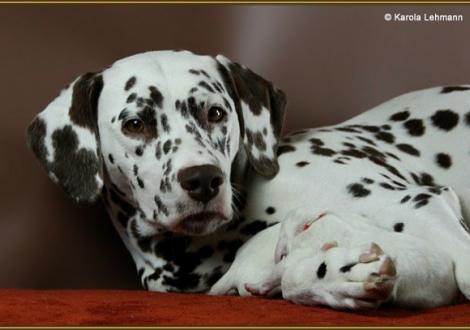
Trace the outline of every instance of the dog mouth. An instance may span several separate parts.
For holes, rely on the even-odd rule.
[[[191,235],[204,235],[209,234],[216,230],[220,226],[228,221],[228,217],[219,212],[209,211],[200,212],[183,216],[172,229],[172,231],[179,233]]]

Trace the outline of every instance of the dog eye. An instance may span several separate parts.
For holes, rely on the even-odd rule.
[[[142,133],[144,129],[144,124],[142,120],[138,119],[129,119],[131,120],[127,120],[123,125],[124,130],[130,133]]]
[[[210,108],[207,115],[208,121],[211,123],[216,123],[220,122],[226,117],[226,113],[222,108],[217,106],[214,106]]]

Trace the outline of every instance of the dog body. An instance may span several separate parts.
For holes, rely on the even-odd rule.
[[[470,279],[467,275],[470,270],[470,239],[468,228],[470,201],[469,196],[470,179],[466,173],[470,158],[470,87],[461,86],[455,87],[433,88],[402,95],[339,125],[296,132],[285,137],[279,147],[278,156],[280,171],[272,180],[261,180],[254,176],[249,179],[249,196],[245,211],[246,218],[260,218],[263,214],[269,224],[284,219],[291,210],[306,208],[309,214],[317,214],[325,210],[337,210],[357,214],[370,224],[384,230],[405,233],[434,243],[435,249],[440,249],[450,255],[455,265],[455,277],[460,290],[466,297],[470,298]],[[448,203],[439,203],[444,191],[451,197]]]
[[[286,102],[284,94],[270,83],[248,69],[223,57],[199,56],[186,51],[164,51],[139,54],[118,61],[103,71],[84,74],[74,81],[36,117],[28,129],[29,145],[53,181],[57,183],[76,201],[93,202],[101,195],[115,226],[134,259],[144,287],[155,291],[207,291],[229,267],[237,250],[251,236],[286,217],[288,211],[307,206],[309,214],[341,207],[361,216],[374,226],[389,231],[402,231],[409,235],[435,241],[455,261],[457,282],[461,291],[469,298],[470,285],[465,276],[470,270],[468,234],[462,226],[453,226],[461,220],[459,205],[435,210],[429,207],[440,194],[443,185],[452,187],[460,198],[466,221],[469,208],[468,190],[470,178],[466,175],[469,153],[470,92],[463,86],[430,89],[401,96],[340,125],[302,132],[285,137],[278,149]]]
[[[323,213],[319,216],[312,216],[305,208],[290,212],[282,222],[264,230],[253,237],[240,248],[229,270],[211,289],[209,293],[214,295],[229,294],[234,291],[243,296],[252,294],[270,296],[282,293],[283,298],[297,303],[309,305],[326,305],[336,308],[375,308],[385,301],[405,307],[426,308],[449,304],[457,300],[458,290],[455,280],[452,260],[448,254],[422,239],[402,233],[388,232],[368,224],[366,220],[357,215],[348,213]],[[439,202],[445,204],[447,199],[443,198]],[[365,245],[364,242],[377,242]],[[399,260],[396,266],[393,260]]]

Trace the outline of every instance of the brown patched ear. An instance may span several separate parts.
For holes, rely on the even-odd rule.
[[[242,138],[249,162],[258,173],[267,177],[273,177],[279,170],[276,153],[279,140],[283,126],[286,106],[286,96],[281,90],[277,89],[269,82],[247,68],[237,63],[231,61],[222,55],[218,55],[216,59],[220,65],[219,71],[224,79],[234,101],[239,119]]]
[[[98,144],[99,134],[97,124],[97,109],[98,99],[103,86],[102,75],[94,73],[88,73],[79,77],[71,84],[34,119],[27,130],[27,142],[35,155],[52,180],[57,183],[77,202],[93,202],[99,194],[103,185],[101,171],[101,159]]]

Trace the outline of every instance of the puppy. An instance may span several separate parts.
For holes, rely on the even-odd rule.
[[[445,305],[455,302],[459,294],[453,271],[453,262],[445,252],[432,248],[431,243],[402,233],[386,232],[370,225],[359,215],[346,212],[325,212],[312,216],[308,210],[301,208],[290,213],[284,221],[261,232],[250,240],[238,252],[236,258],[228,272],[212,287],[210,294],[229,294],[237,290],[241,296],[258,295],[271,297],[281,293],[283,298],[296,303],[307,305],[327,305],[340,309],[376,308],[384,302],[389,302],[404,307],[427,308]],[[349,296],[335,294],[338,286],[342,286]]]

